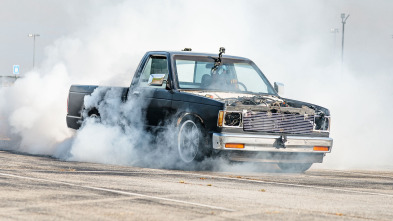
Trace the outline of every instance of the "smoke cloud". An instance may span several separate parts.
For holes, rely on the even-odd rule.
[[[76,135],[70,153],[70,160],[108,163],[113,164],[134,164],[138,158],[136,148],[145,148],[137,143],[145,142],[143,144],[149,143],[150,137],[143,130],[143,117],[142,109],[137,107],[145,106],[143,100],[139,99],[130,99],[124,104],[121,99],[122,94],[122,90],[118,88],[99,88],[90,96],[85,97],[85,104],[87,109],[96,107],[100,114],[100,118],[88,118],[86,113],[82,113],[87,119],[80,130]]]
[[[100,123],[95,119],[88,119],[77,133],[67,128],[65,123],[67,94],[70,84],[83,84],[117,86],[129,86],[134,71],[144,53],[150,50],[178,50],[190,46],[194,51],[215,52],[222,46],[226,47],[228,54],[249,57],[259,66],[271,82],[278,81],[286,84],[286,97],[310,102],[329,108],[332,115],[331,135],[334,139],[333,150],[317,168],[349,168],[392,169],[393,144],[388,138],[392,131],[393,118],[389,117],[392,108],[393,86],[393,65],[393,41],[392,37],[393,15],[389,10],[393,5],[391,1],[313,1],[305,1],[215,1],[182,2],[178,1],[116,1],[102,1],[98,4],[91,2],[81,5],[77,2],[70,2],[67,8],[71,21],[77,21],[82,7],[86,8],[82,23],[62,37],[45,47],[45,55],[35,70],[27,73],[11,87],[0,88],[0,116],[2,133],[20,142],[12,149],[37,154],[47,154],[70,160],[161,167],[179,167],[166,162],[172,162],[171,153],[162,154],[159,150],[151,148],[158,138],[165,139],[165,132],[154,137],[142,132],[143,114],[132,107],[142,101],[132,100],[122,104],[117,98],[119,90],[98,90],[85,100],[92,105],[97,103],[96,97],[107,96],[106,103],[100,103],[102,111],[110,110]],[[345,31],[345,47],[344,62],[341,66],[341,20],[339,15],[343,12],[350,14]],[[339,34],[329,32],[333,28],[339,28]],[[145,149],[150,149],[150,154],[146,154]]]

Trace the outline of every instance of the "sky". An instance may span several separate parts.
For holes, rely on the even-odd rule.
[[[1,0],[0,15],[0,57],[2,58],[0,62],[0,76],[5,76],[13,74],[12,66],[16,64],[20,65],[22,75],[32,69],[33,65],[33,38],[28,37],[29,34],[41,34],[36,40],[36,65],[44,59],[44,51],[47,46],[53,44],[55,40],[68,35],[72,33],[85,25],[89,16],[89,11],[94,10],[95,7],[100,7],[102,4],[98,1],[94,4],[90,1],[63,1],[39,0],[35,1],[23,0]]]
[[[119,1],[99,0],[95,1],[23,0],[0,0],[0,76],[12,75],[12,65],[20,64],[21,77],[38,72],[36,84],[41,86],[40,90],[26,82],[26,88],[32,86],[30,90],[41,96],[46,90],[61,91],[59,97],[47,100],[60,103],[47,103],[36,109],[42,110],[61,105],[66,98],[67,89],[72,84],[129,85],[134,71],[144,53],[150,50],[179,50],[189,46],[194,51],[216,53],[220,47],[225,47],[227,54],[250,58],[259,66],[271,82],[279,81],[285,84],[285,97],[311,102],[330,108],[332,115],[332,136],[334,140],[333,152],[327,156],[324,165],[331,168],[364,167],[393,168],[390,157],[393,153],[393,143],[387,139],[393,131],[390,126],[393,121],[389,116],[393,107],[393,63],[393,0],[349,0],[239,1]],[[344,63],[341,65],[341,13],[350,14],[345,27]],[[36,40],[36,71],[32,71],[33,63],[33,39],[28,37],[29,33],[41,34]],[[0,99],[0,105],[8,104],[11,94]],[[64,131],[61,136],[56,136],[56,142],[71,136]],[[53,114],[56,119],[66,115],[60,111],[59,116]],[[335,28],[340,29],[337,34],[330,32]],[[55,84],[56,79],[62,79],[62,84]],[[15,88],[15,96],[20,94]],[[59,123],[59,128],[66,126]]]
[[[127,17],[134,21],[129,21],[148,25],[135,28],[135,34],[144,36],[144,30],[157,28],[163,35],[166,29],[174,40],[190,46],[198,45],[201,50],[212,52],[216,50],[207,46],[203,47],[200,42],[187,41],[190,34],[198,36],[199,40],[208,41],[228,46],[228,53],[237,52],[245,56],[255,58],[265,56],[276,61],[286,52],[294,53],[298,50],[314,50],[314,60],[323,65],[339,57],[341,39],[341,13],[351,14],[347,23],[345,44],[346,56],[345,61],[355,69],[370,74],[373,64],[389,66],[392,59],[393,24],[392,2],[388,0],[380,0],[374,1],[360,0],[328,1],[324,0],[312,1],[303,0],[299,1],[225,1],[189,3],[185,4],[180,1],[80,1],[73,0],[65,1],[38,0],[34,1],[24,0],[1,0],[0,17],[0,75],[12,75],[12,67],[15,63],[20,65],[22,75],[32,69],[33,63],[33,38],[29,38],[27,34],[34,33],[41,34],[36,40],[36,64],[42,62],[45,58],[45,48],[53,44],[57,39],[73,36],[79,31],[89,26],[91,21],[100,17],[105,19],[106,9],[110,18],[113,14],[117,4],[130,8],[130,14],[136,15]],[[174,45],[166,42],[161,36],[157,41],[157,48],[145,47],[146,50],[165,49],[175,50]],[[333,50],[330,54],[316,52],[324,47]],[[263,50],[273,45],[276,49],[274,52]],[[138,45],[156,45],[144,42],[138,39]],[[340,33],[334,34],[329,31],[333,28],[338,28]],[[152,21],[160,17],[162,21]],[[253,46],[254,53],[249,53],[253,49],[249,45]],[[257,57],[253,54],[264,54]],[[260,62],[267,63],[265,59]],[[285,44],[285,48],[279,47]],[[307,55],[304,59],[310,59]]]

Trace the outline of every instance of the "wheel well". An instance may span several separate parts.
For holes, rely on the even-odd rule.
[[[180,124],[185,117],[191,117],[198,120],[201,125],[205,128],[207,127],[204,125],[204,121],[203,121],[202,117],[201,117],[198,115],[194,113],[181,113],[183,114],[179,114],[177,120],[176,125],[177,127],[181,125]]]

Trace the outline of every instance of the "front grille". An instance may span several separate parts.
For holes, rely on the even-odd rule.
[[[268,132],[277,133],[300,134],[310,134],[313,129],[314,120],[314,116],[303,115],[295,114],[275,113],[265,112],[249,112],[244,114],[243,121],[243,131],[249,131]]]

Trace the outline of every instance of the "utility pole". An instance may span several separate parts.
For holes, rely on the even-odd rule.
[[[346,22],[346,21],[350,15],[348,13],[348,16],[345,16],[345,13],[343,13],[341,14],[342,22],[342,49],[341,58],[342,64],[343,66],[344,52],[344,30]]]
[[[36,37],[38,37],[41,35],[37,34],[29,34],[28,37],[33,37],[33,69],[34,71],[35,63],[35,41]]]

